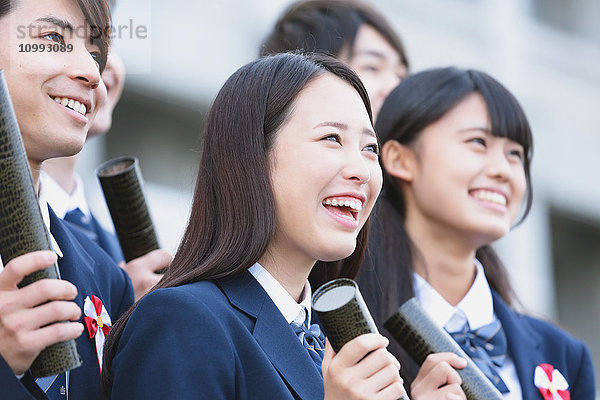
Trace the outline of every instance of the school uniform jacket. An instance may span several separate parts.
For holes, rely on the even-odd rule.
[[[542,363],[550,364],[564,376],[569,385],[571,400],[591,400],[595,398],[594,370],[589,351],[584,344],[552,324],[538,319],[519,314],[513,310],[492,290],[495,314],[501,322],[507,338],[508,350],[510,356],[515,365],[522,391],[523,399],[530,400],[544,400],[541,392],[534,384],[534,372],[536,367]]]
[[[103,228],[102,226],[92,213],[90,216],[90,223],[93,229],[93,233],[97,236],[97,244],[117,263],[124,261],[124,257],[117,236]],[[79,230],[83,233],[89,235],[89,232],[85,229],[75,224],[71,224],[75,229]]]
[[[113,323],[130,307],[134,299],[133,289],[127,274],[113,262],[107,254],[84,234],[56,216],[49,207],[51,232],[64,255],[58,261],[61,278],[69,281],[77,287],[78,291],[75,301],[83,311],[79,322],[84,323],[83,306],[85,297],[94,295],[100,298]],[[79,353],[83,362],[82,366],[70,372],[68,394],[70,400],[89,400],[102,399],[100,371],[94,340],[90,338],[86,327],[84,332],[76,341]],[[52,385],[44,395],[28,372],[20,381],[0,356],[0,398],[8,400],[25,399],[67,399],[60,392],[59,384]]]
[[[261,286],[248,271],[236,277],[214,281],[204,281],[153,291],[144,297],[129,320],[121,338],[112,365],[113,382],[112,399],[197,398],[216,400],[223,399],[306,399],[323,399],[323,384],[320,372],[281,313]]]

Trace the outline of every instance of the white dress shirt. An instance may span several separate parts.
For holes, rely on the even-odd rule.
[[[470,329],[477,329],[498,319],[494,314],[492,293],[484,273],[483,267],[479,261],[475,259],[476,273],[475,280],[464,298],[455,306],[450,305],[436,290],[417,273],[413,273],[413,285],[415,292],[415,296],[436,324],[450,332],[455,332],[461,330],[465,323],[469,323]],[[505,400],[522,400],[522,393],[515,366],[508,353],[505,361],[499,371],[500,376],[510,391],[502,396]]]
[[[78,208],[89,218],[91,215],[84,191],[84,186],[81,177],[78,175],[75,176],[75,187],[72,194],[67,193],[53,178],[42,170],[40,174],[40,181],[43,185],[46,199],[48,203],[58,217],[64,219],[66,213],[77,208]]]
[[[281,284],[265,269],[259,263],[255,263],[249,270],[249,271],[267,293],[284,317],[288,324],[294,321],[303,324],[307,312],[308,316],[308,326],[310,326],[311,306],[311,288],[308,280],[307,280],[301,297],[302,299],[300,303],[297,303]]]

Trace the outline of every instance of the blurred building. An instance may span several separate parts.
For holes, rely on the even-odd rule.
[[[505,84],[522,103],[533,127],[535,145],[533,162],[534,206],[530,216],[497,246],[509,270],[523,307],[527,312],[552,319],[586,342],[592,351],[596,366],[600,366],[600,185],[597,175],[600,170],[600,18],[600,0],[373,0],[374,4],[384,12],[404,39],[414,71],[437,66],[455,65],[485,70]],[[93,208],[109,220],[92,173],[95,166],[105,159],[122,155],[135,155],[140,158],[151,208],[164,247],[174,250],[186,223],[198,158],[203,116],[222,83],[235,69],[256,57],[259,44],[289,1],[283,0],[162,1],[137,0],[118,4],[114,21],[117,28],[116,48],[128,68],[126,91],[115,113],[114,127],[106,139],[95,139],[85,151],[88,155],[82,169],[91,196],[97,196]],[[130,36],[140,25],[147,28],[145,38]]]

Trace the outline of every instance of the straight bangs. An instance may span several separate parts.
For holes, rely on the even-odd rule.
[[[521,223],[528,214],[531,208],[533,199],[532,185],[530,171],[530,166],[533,153],[533,139],[531,129],[525,113],[516,98],[501,84],[496,80],[484,72],[471,70],[467,72],[474,83],[476,87],[476,91],[480,93],[484,99],[489,114],[491,125],[492,135],[509,139],[520,144],[523,148],[523,166],[525,174],[527,186],[524,205],[520,219],[517,221],[517,225]]]
[[[516,98],[504,87],[500,83],[490,76],[485,73],[477,71],[468,71],[469,74],[475,85],[476,89],[483,97],[490,117],[492,133],[494,136],[507,138],[518,143],[523,146],[524,150],[525,160],[528,165],[532,155],[533,140],[530,126],[524,112]]]
[[[105,0],[77,0],[80,8],[86,20],[90,26],[91,30],[89,39],[91,44],[99,46],[100,52],[100,56],[97,61],[101,72],[103,72],[106,65],[108,54],[110,47],[110,40],[111,26],[112,24],[110,10]]]

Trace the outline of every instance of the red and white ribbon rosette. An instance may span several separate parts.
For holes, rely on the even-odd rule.
[[[92,294],[91,299],[88,295],[84,301],[84,320],[87,327],[90,339],[95,339],[96,351],[101,372],[102,370],[102,360],[103,348],[106,337],[111,328],[112,324],[110,317],[106,309],[99,298]]]
[[[538,387],[542,395],[545,400],[570,400],[570,394],[568,390],[569,386],[568,383],[562,374],[556,369],[552,365],[543,363],[536,367],[534,375],[534,383],[536,387]]]

